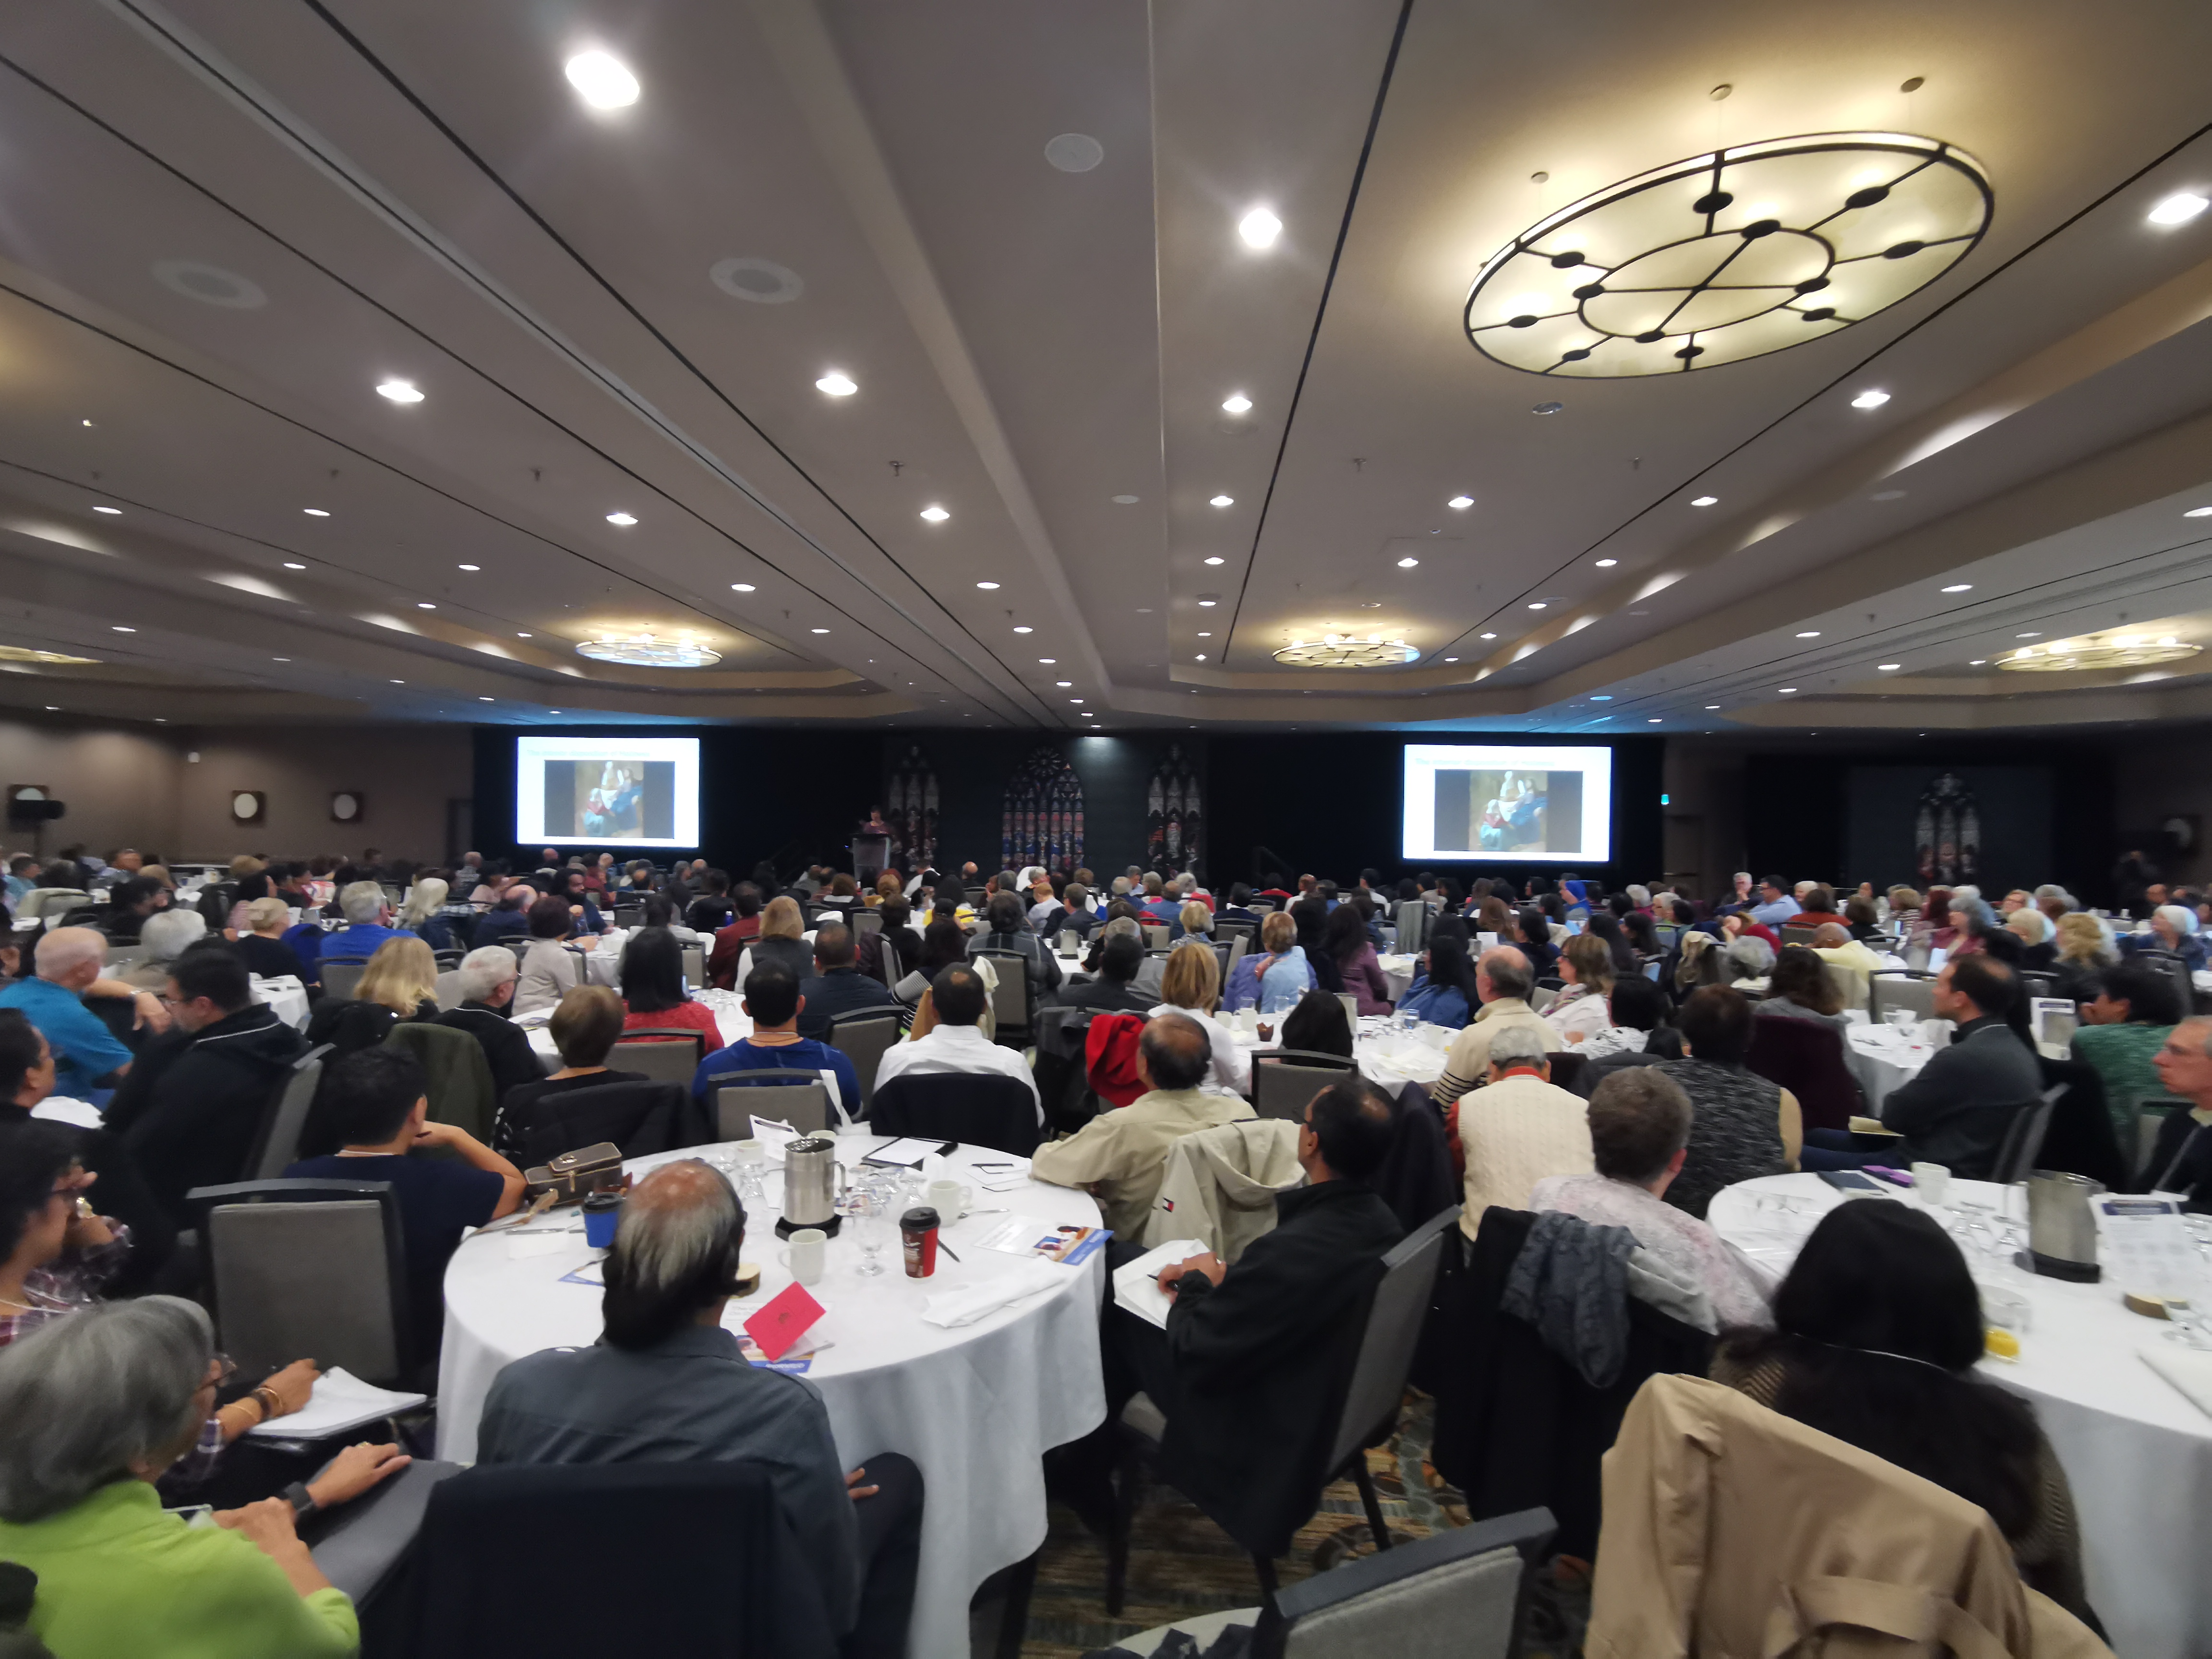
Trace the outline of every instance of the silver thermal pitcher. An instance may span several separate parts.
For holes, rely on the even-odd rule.
[[[843,1171],[835,1158],[836,1141],[827,1136],[808,1136],[791,1140],[785,1152],[785,1189],[782,1214],[775,1229],[779,1237],[787,1238],[794,1230],[814,1228],[833,1237],[839,1231],[840,1219],[836,1206],[844,1187]]]
[[[2097,1227],[2090,1200],[2106,1190],[2101,1183],[2076,1174],[2037,1170],[2027,1182],[2029,1247],[2027,1265],[2039,1274],[2084,1283],[2096,1282],[2100,1277]]]

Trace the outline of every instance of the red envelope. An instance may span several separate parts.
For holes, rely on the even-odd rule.
[[[742,1327],[769,1362],[780,1359],[823,1315],[823,1309],[803,1287],[794,1283],[755,1313]]]

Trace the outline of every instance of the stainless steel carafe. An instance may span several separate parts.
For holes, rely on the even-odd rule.
[[[2030,1267],[2039,1274],[2081,1282],[2095,1282],[2099,1278],[2097,1226],[2090,1200],[2106,1190],[2101,1183],[2076,1174],[2037,1170],[2027,1183]]]
[[[787,1238],[795,1229],[815,1228],[834,1237],[839,1231],[840,1218],[835,1206],[844,1188],[844,1175],[835,1157],[836,1140],[827,1136],[808,1136],[792,1140],[786,1149],[783,1212],[775,1227],[778,1236]]]

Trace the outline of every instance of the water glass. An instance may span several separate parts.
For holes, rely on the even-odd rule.
[[[866,1185],[848,1187],[837,1203],[844,1236],[857,1245],[860,1255],[854,1271],[865,1277],[876,1277],[886,1271],[883,1259],[888,1239],[887,1207],[881,1198]]]

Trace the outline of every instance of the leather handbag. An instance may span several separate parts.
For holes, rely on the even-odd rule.
[[[525,1171],[526,1199],[535,1200],[544,1194],[551,1193],[556,1204],[579,1201],[595,1190],[621,1190],[626,1184],[621,1151],[613,1142],[602,1142],[558,1155],[545,1164]]]

